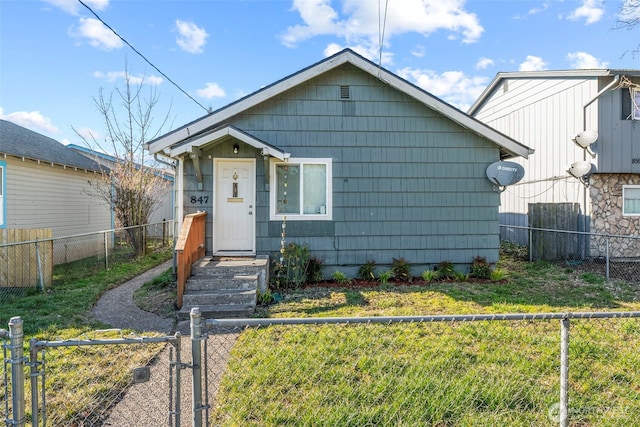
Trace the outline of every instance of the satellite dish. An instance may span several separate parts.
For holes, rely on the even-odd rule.
[[[499,186],[503,187],[514,184],[521,180],[524,176],[525,171],[522,165],[514,162],[500,161],[492,164],[487,167],[486,172],[487,178],[493,183]]]
[[[581,178],[591,173],[593,166],[589,161],[577,161],[570,165],[568,172],[572,175],[577,178]]]
[[[577,144],[583,148],[587,148],[597,140],[598,136],[598,132],[594,130],[587,130],[579,133],[574,139]]]

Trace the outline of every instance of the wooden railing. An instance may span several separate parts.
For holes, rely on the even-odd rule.
[[[205,255],[205,236],[206,212],[198,212],[198,213],[186,215],[181,228],[180,234],[175,246],[177,269],[177,307],[181,309],[183,302],[183,296],[187,280],[191,275],[192,264]]]

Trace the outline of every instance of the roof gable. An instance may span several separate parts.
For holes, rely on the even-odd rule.
[[[101,167],[95,162],[69,148],[57,141],[53,139],[15,124],[4,120],[0,120],[0,152],[9,155],[37,160],[55,164],[93,171],[101,171]]]
[[[622,75],[633,76],[640,76],[640,70],[606,69],[577,69],[575,70],[557,70],[506,72],[497,73],[495,77],[469,109],[468,114],[473,116],[501,85],[505,80],[524,79],[541,79],[545,80],[556,79],[574,79],[578,78],[585,79],[596,79],[600,77],[613,77]]]
[[[531,149],[481,122],[414,85],[348,49],[340,52],[298,72],[282,79],[216,111],[164,135],[148,143],[145,147],[152,153],[163,151],[167,154],[171,152],[171,147],[198,136],[222,125],[230,118],[250,108],[276,96],[313,78],[335,69],[343,64],[348,63],[374,76],[382,82],[412,97],[465,128],[492,141],[501,148],[501,158],[519,156],[527,158],[532,153]]]

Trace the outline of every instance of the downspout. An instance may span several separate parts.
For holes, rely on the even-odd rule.
[[[587,112],[587,108],[593,103],[601,96],[619,82],[621,76],[617,74],[610,83],[601,90],[588,102],[583,106],[583,131],[586,131]],[[587,193],[588,187],[584,185],[583,200],[583,205],[585,209],[585,212],[583,216],[583,232],[587,232],[587,214],[586,210],[587,206]],[[587,151],[585,148],[583,151],[583,160],[586,160]],[[591,210],[589,210],[589,215],[591,214]]]

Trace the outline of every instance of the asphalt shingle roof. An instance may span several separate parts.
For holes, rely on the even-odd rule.
[[[37,160],[94,171],[100,171],[101,167],[94,161],[69,148],[55,140],[5,120],[0,120],[0,153]]]

